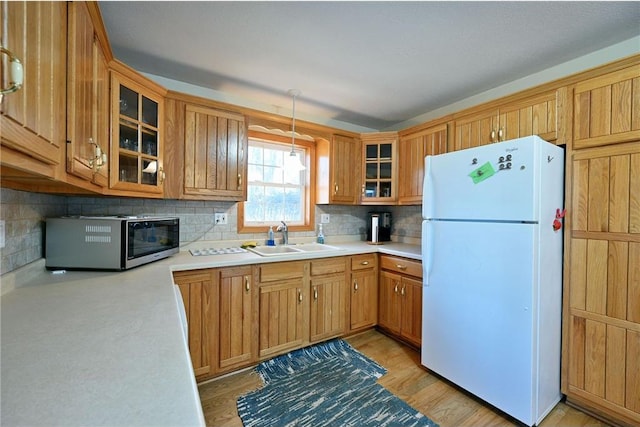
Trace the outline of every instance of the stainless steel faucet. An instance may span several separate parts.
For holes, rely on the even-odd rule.
[[[283,221],[281,221],[281,225],[278,226],[276,231],[281,232],[282,232],[283,238],[283,243],[284,245],[288,245],[288,228],[285,222]]]

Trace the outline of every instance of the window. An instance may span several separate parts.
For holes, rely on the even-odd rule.
[[[313,230],[313,206],[311,202],[312,185],[310,172],[313,145],[307,141],[296,142],[294,151],[307,169],[300,171],[293,170],[286,164],[290,160],[291,142],[285,142],[286,138],[276,136],[256,137],[250,131],[248,152],[247,191],[247,201],[239,205],[239,221],[238,228],[240,232],[265,232],[270,225],[278,225],[284,220],[292,231]]]

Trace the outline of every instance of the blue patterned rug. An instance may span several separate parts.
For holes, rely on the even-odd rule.
[[[265,384],[264,388],[240,396],[237,401],[238,413],[245,427],[286,426],[420,426],[436,427],[438,425],[375,382],[386,372],[384,368],[360,353],[343,340],[335,340],[291,352],[262,363],[255,368]]]

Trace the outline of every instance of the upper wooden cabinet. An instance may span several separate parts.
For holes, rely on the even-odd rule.
[[[192,196],[199,199],[212,197],[218,199],[241,201],[246,200],[246,155],[248,148],[247,130],[244,116],[213,109],[190,105],[186,105],[184,124],[184,194],[185,198]]]
[[[170,94],[166,101],[166,128],[167,146],[166,155],[172,159],[167,168],[168,175],[164,197],[181,199],[246,201],[247,187],[248,134],[246,118],[241,114],[222,110],[197,103],[198,99],[189,100],[174,98]]]
[[[128,192],[162,195],[165,172],[163,168],[163,143],[162,128],[164,121],[164,94],[143,85],[139,79],[135,80],[120,72],[111,70],[111,140],[110,189]]]
[[[421,204],[423,187],[425,158],[428,155],[435,155],[447,152],[447,124],[442,124],[433,127],[408,134],[400,136],[398,152],[399,164],[401,166],[398,171],[398,205]]]
[[[636,65],[577,83],[574,90],[574,136],[573,147],[577,149],[640,139],[640,65]]]
[[[335,134],[330,140],[320,138],[316,142],[316,204],[337,204],[354,205],[358,204],[360,192],[359,188],[361,160],[360,141],[353,137]]]
[[[549,142],[562,143],[566,141],[557,141],[558,137],[557,102],[559,92],[555,90],[521,100],[509,102],[498,107],[480,111],[459,117],[455,119],[454,143],[449,151],[454,151],[527,136],[536,135]]]
[[[25,2],[1,1],[0,6],[0,44],[14,54],[24,66],[24,82],[22,88],[14,93],[4,95],[0,108],[1,148],[2,177],[5,181],[14,171],[18,176],[22,172],[57,179],[64,179],[65,118],[67,39],[67,2]],[[8,88],[10,77],[6,67],[0,69],[0,85]],[[2,58],[2,63],[7,65],[6,58]],[[13,168],[11,174],[5,167]]]
[[[96,35],[87,3],[83,2],[69,2],[68,7],[68,62],[67,85],[67,129],[66,166],[67,172],[103,187],[108,186],[109,108],[109,81],[108,66],[103,49]]]
[[[360,204],[364,205],[371,204],[382,204],[393,203],[398,200],[397,189],[397,133],[393,132],[362,134],[362,187]]]

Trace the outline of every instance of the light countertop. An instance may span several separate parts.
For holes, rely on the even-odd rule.
[[[176,271],[378,252],[421,260],[420,246],[390,242],[377,246],[359,242],[336,244],[341,250],[269,257],[264,257],[251,253],[194,257],[186,250],[167,259],[122,272],[70,272],[55,274],[44,269],[44,262],[34,262],[36,273],[15,275],[29,277],[24,283],[6,274],[1,280],[15,283],[15,287],[7,292],[4,282],[1,304],[1,425],[128,426],[205,425],[187,345],[182,333],[171,273]]]

